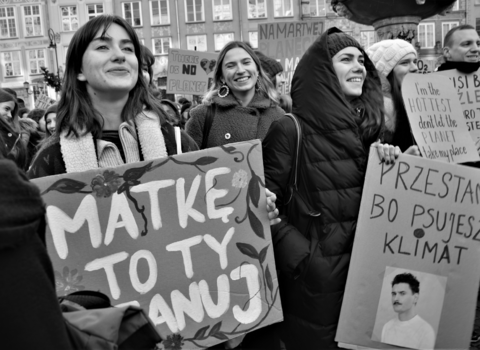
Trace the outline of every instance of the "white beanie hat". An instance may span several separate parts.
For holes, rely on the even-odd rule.
[[[402,58],[408,54],[413,53],[417,55],[415,48],[407,41],[400,39],[393,39],[391,40],[384,40],[376,43],[368,48],[366,52],[378,71],[386,77],[393,69]]]

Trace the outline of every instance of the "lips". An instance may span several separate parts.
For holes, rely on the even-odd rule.
[[[233,81],[239,82],[243,82],[247,81],[250,77],[248,76],[243,77],[237,78]]]
[[[359,83],[363,81],[363,78],[359,77],[355,77],[347,79],[347,82],[352,82]]]
[[[107,72],[112,73],[128,73],[129,71],[128,69],[124,68],[115,68],[107,70]]]

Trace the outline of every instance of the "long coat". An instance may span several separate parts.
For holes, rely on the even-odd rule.
[[[334,340],[346,282],[367,162],[368,146],[361,138],[359,113],[347,101],[340,87],[328,50],[327,35],[339,30],[333,27],[313,43],[299,63],[292,82],[293,111],[303,128],[303,142],[300,149],[298,192],[301,199],[292,203],[290,213],[285,212],[286,193],[296,142],[296,132],[293,122],[286,117],[273,124],[263,143],[263,150],[266,186],[277,195],[277,204],[282,214],[282,222],[272,227],[276,264],[280,272],[280,292],[284,314],[282,337],[288,349],[329,349],[338,347]],[[378,76],[371,61],[366,56],[367,79],[378,80]]]

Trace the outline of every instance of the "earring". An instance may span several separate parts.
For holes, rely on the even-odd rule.
[[[218,96],[222,98],[226,97],[229,93],[229,87],[224,83],[220,88],[218,92]],[[224,93],[222,95],[222,91],[223,89]]]
[[[260,91],[262,87],[262,84],[260,80],[260,76],[257,76],[256,88],[255,89],[256,91]]]

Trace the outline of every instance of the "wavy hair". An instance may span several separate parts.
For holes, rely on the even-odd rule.
[[[125,29],[132,41],[138,62],[138,78],[134,87],[129,93],[129,97],[121,114],[123,122],[132,119],[146,108],[156,113],[161,120],[161,125],[166,121],[166,115],[147,87],[147,83],[141,77],[143,60],[141,46],[137,34],[129,24],[121,17],[114,15],[101,15],[90,20],[77,30],[70,43],[67,54],[66,66],[61,98],[58,104],[56,134],[60,135],[61,131],[66,131],[68,137],[72,134],[76,137],[91,132],[94,138],[100,138],[102,131],[104,120],[100,113],[93,108],[86,86],[87,83],[77,79],[78,74],[81,73],[83,57],[86,50],[99,31],[101,31],[101,37],[105,37],[107,31],[112,24],[116,24]]]
[[[209,106],[211,104],[214,96],[217,96],[222,85],[222,67],[225,56],[231,49],[238,48],[244,49],[251,57],[255,63],[259,74],[258,79],[260,79],[260,90],[262,94],[267,97],[277,105],[279,102],[279,96],[275,87],[262,68],[260,61],[252,48],[247,43],[239,41],[231,41],[225,45],[219,54],[215,68],[212,85],[201,102]]]

